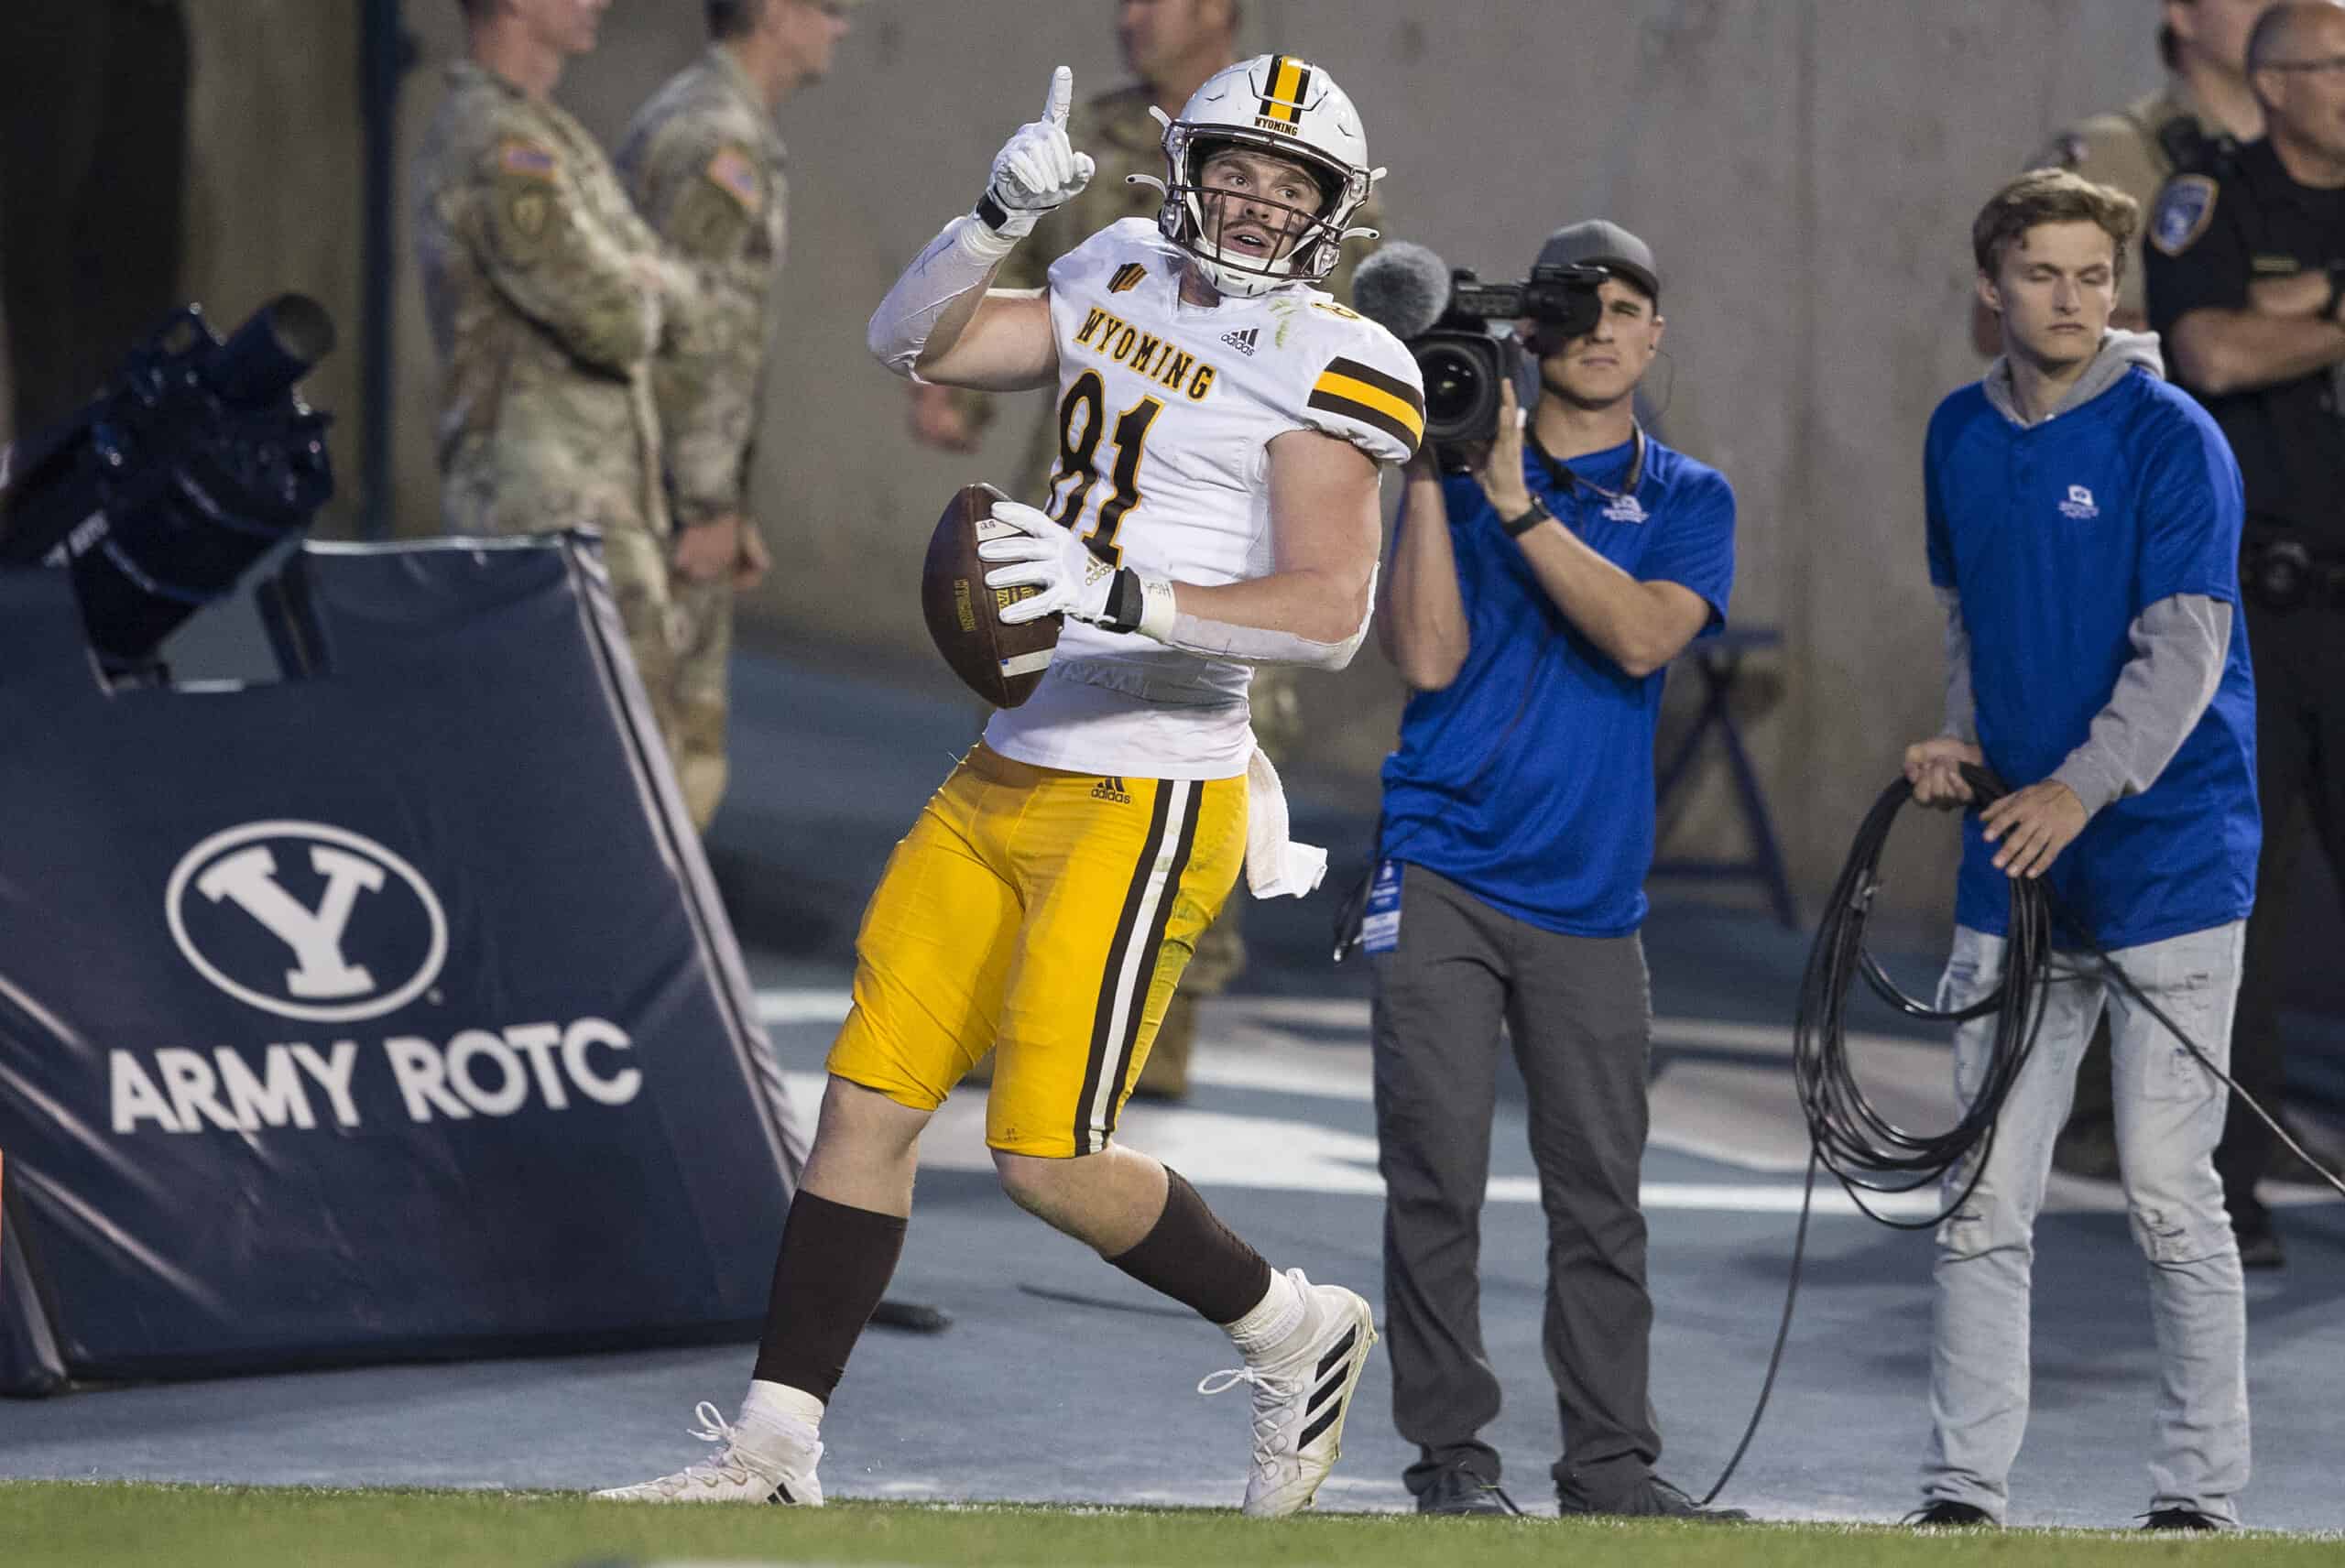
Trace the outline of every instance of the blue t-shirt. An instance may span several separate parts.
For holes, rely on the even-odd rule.
[[[1403,712],[1399,746],[1384,765],[1382,855],[1435,870],[1505,913],[1547,930],[1589,938],[1630,934],[1642,923],[1654,834],[1653,739],[1665,672],[1633,678],[1573,626],[1554,604],[1470,475],[1443,483],[1470,642],[1465,663],[1447,688],[1412,695]],[[1635,494],[1613,501],[1585,485],[1552,481],[1537,453],[1525,452],[1525,480],[1565,528],[1634,578],[1679,583],[1708,602],[1712,629],[1723,625],[1733,577],[1735,502],[1718,472],[1652,441]],[[1633,442],[1569,461],[1570,472],[1610,492],[1627,482]]]
[[[1995,410],[1978,384],[1951,394],[1932,417],[1925,458],[1931,582],[1957,591],[1969,636],[1979,741],[1993,770],[2013,789],[2046,779],[2084,741],[2132,653],[2128,628],[2147,606],[2181,593],[2238,604],[2237,563],[2243,514],[2241,473],[2220,430],[2191,397],[2137,367],[2109,391],[2059,418],[2023,430]],[[2254,788],[2254,699],[2244,619],[2234,617],[2220,688],[2180,750],[2150,789],[2103,807],[2044,877],[2059,909],[2106,948],[2137,945],[2244,919],[2252,906],[2260,821]],[[2010,887],[1973,815],[1967,818],[1957,915],[1961,924],[1999,935],[2007,930]]]

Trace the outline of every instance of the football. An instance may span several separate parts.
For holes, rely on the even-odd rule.
[[[1002,608],[1041,591],[1032,585],[1008,589],[987,588],[983,576],[992,565],[978,559],[977,546],[986,539],[1014,531],[1008,523],[992,520],[993,504],[1007,497],[989,484],[966,485],[954,495],[937,522],[927,550],[922,583],[922,611],[930,635],[948,666],[970,689],[996,707],[1017,707],[1031,695],[1053,655],[1064,619],[1057,613],[1022,624],[1006,625],[998,618]]]

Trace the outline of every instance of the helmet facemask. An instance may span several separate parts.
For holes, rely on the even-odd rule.
[[[1132,176],[1133,182],[1155,185],[1165,194],[1158,223],[1166,237],[1192,256],[1213,286],[1225,296],[1253,298],[1295,282],[1318,284],[1335,270],[1347,235],[1375,233],[1345,226],[1366,200],[1377,171],[1349,168],[1318,153],[1299,140],[1221,125],[1196,125],[1170,120],[1155,110],[1164,127],[1168,180]],[[1319,195],[1316,209],[1307,210],[1266,195],[1217,190],[1204,184],[1204,168],[1217,153],[1233,149],[1260,154],[1303,169]],[[1270,232],[1274,249],[1262,255],[1223,242],[1223,233],[1249,209],[1270,214],[1260,225]]]

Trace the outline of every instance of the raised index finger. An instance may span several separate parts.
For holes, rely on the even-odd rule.
[[[1066,124],[1070,112],[1072,93],[1072,69],[1063,65],[1054,69],[1047,94],[1044,119],[1051,124],[1063,126]]]

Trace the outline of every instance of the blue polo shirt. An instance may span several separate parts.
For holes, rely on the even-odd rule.
[[[2014,789],[2046,778],[2082,743],[2132,654],[2128,629],[2145,607],[2176,594],[2198,594],[2235,605],[2242,504],[2241,474],[2219,428],[2187,395],[2137,367],[2098,398],[2024,430],[1996,410],[1976,383],[1947,397],[1929,424],[1925,461],[1928,559],[1932,583],[1957,590],[1969,639],[1979,741],[1994,771]],[[2244,618],[2234,617],[2220,689],[2176,757],[2148,789],[2103,807],[2045,875],[2057,907],[2105,948],[2137,945],[2244,919],[2252,906],[2260,822],[2254,787],[2254,699]],[[1997,935],[2007,931],[2009,884],[1972,814],[1967,817],[1957,912],[1959,923]]]
[[[1654,735],[1665,672],[1633,678],[1576,629],[1554,604],[1470,475],[1446,478],[1444,493],[1470,639],[1467,657],[1450,686],[1412,696],[1402,713],[1399,748],[1385,762],[1381,855],[1437,871],[1503,912],[1546,930],[1589,938],[1625,935],[1641,927],[1654,838]],[[1708,602],[1712,629],[1724,624],[1733,574],[1735,504],[1730,486],[1717,471],[1652,441],[1636,492],[1615,502],[1584,485],[1554,481],[1536,453],[1525,452],[1525,483],[1578,538],[1638,580],[1678,583]],[[1632,467],[1633,442],[1569,461],[1570,473],[1616,493]]]

